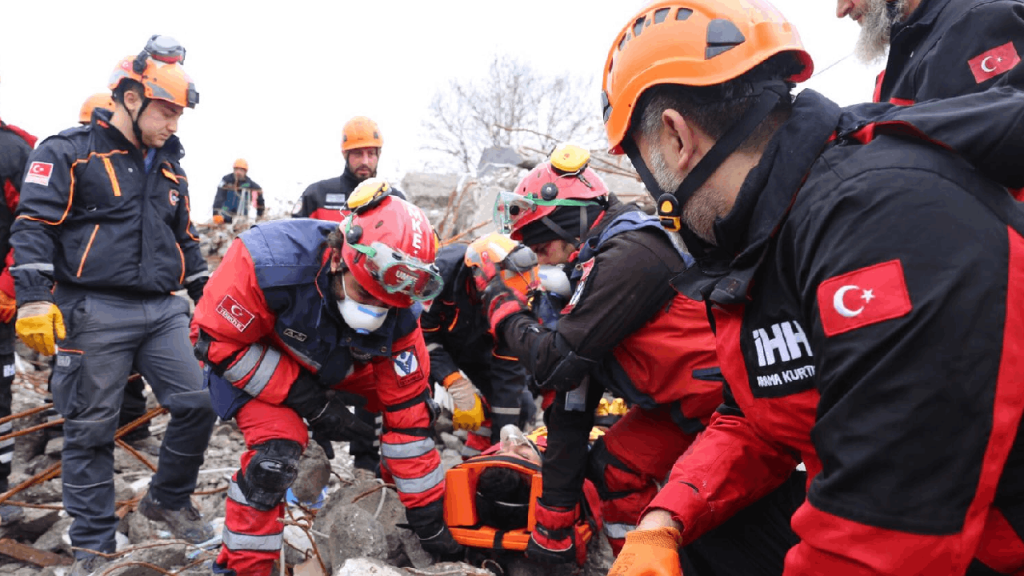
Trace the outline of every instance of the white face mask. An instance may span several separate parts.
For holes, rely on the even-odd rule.
[[[337,303],[340,312],[346,324],[360,334],[368,334],[379,328],[384,323],[390,308],[369,305],[356,302],[348,293],[345,284],[344,276],[342,276],[342,284],[345,295],[345,299]]]
[[[567,298],[571,295],[570,282],[561,266],[549,265],[541,265],[539,268],[539,274],[542,288],[546,291],[554,293]]]

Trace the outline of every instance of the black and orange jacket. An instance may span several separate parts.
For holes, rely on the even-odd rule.
[[[43,141],[30,157],[21,191],[21,200],[10,239],[15,251],[14,276],[19,304],[32,301],[52,301],[51,290],[55,281],[70,287],[149,294],[166,294],[208,274],[206,263],[200,252],[199,239],[189,216],[188,181],[179,163],[184,151],[174,135],[155,154],[148,174],[142,153],[109,123],[110,112],[97,111],[90,125],[70,129]]]
[[[1020,0],[924,0],[905,22],[894,24],[890,34],[890,46],[885,71],[876,78],[874,101],[906,105],[929,100],[948,98],[981,91],[1004,81],[1006,71],[1016,66],[1024,53],[1024,3]]]
[[[460,370],[474,383],[488,401],[491,421],[491,436],[493,443],[499,439],[500,428],[507,424],[516,424],[519,420],[521,395],[527,384],[528,375],[515,356],[501,348],[496,348],[486,319],[480,312],[480,302],[476,299],[471,270],[464,264],[464,257],[467,246],[463,244],[454,244],[441,248],[434,259],[444,280],[444,289],[424,312],[420,319],[431,360],[431,379],[437,383],[448,384],[458,378]]]
[[[678,462],[651,507],[668,510],[683,524],[684,541],[692,541],[781,484],[802,461],[808,472],[807,499],[791,519],[800,541],[787,553],[784,575],[835,574],[1018,574],[1024,564],[1024,446],[1019,425],[1024,407],[1024,304],[1018,289],[1024,282],[1024,237],[1009,225],[1024,215],[1005,190],[952,152],[891,125],[873,139],[842,138],[844,111],[823,97],[807,89],[795,99],[792,117],[782,126],[741,188],[732,212],[716,224],[717,247],[689,242],[705,278],[696,280],[713,316],[719,358],[728,387],[725,401],[705,431]],[[964,148],[981,154],[1006,135],[1020,139],[1024,99],[1014,94],[1017,114],[989,114],[987,125],[965,127],[955,110],[933,115],[919,106],[896,109],[959,127],[961,135],[988,140]]]

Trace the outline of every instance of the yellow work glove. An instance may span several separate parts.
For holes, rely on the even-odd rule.
[[[678,551],[682,541],[681,533],[674,528],[664,527],[650,530],[637,530],[627,533],[624,545],[607,576],[682,576]]]
[[[5,323],[5,324],[11,321],[17,311],[16,300],[4,292],[0,290],[0,322]]]
[[[473,431],[479,429],[485,418],[482,402],[480,398],[479,393],[473,384],[465,378],[459,378],[447,385],[447,390],[452,397],[454,405],[453,416],[453,428],[458,431],[463,429]]]
[[[219,214],[215,214],[212,218],[213,223],[218,224],[223,224],[225,220],[223,216]]]
[[[50,356],[55,353],[55,341],[65,339],[66,332],[61,311],[54,303],[42,301],[25,303],[18,309],[16,325],[16,333],[26,345],[42,355]]]

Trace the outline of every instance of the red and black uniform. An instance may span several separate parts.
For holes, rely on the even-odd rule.
[[[431,380],[447,385],[461,376],[460,369],[478,389],[487,401],[488,417],[479,429],[470,432],[462,456],[476,456],[499,440],[500,429],[507,424],[515,424],[523,428],[525,393],[533,404],[527,388],[528,375],[515,356],[498,348],[489,330],[487,319],[478,312],[480,304],[473,281],[472,270],[465,265],[464,258],[467,246],[462,244],[454,244],[439,249],[435,262],[445,283],[444,289],[422,316],[421,323],[431,360]]]
[[[10,245],[10,233],[19,201],[24,170],[30,153],[37,139],[21,129],[0,121],[0,183],[3,189],[3,200],[0,204],[0,265],[0,288],[11,300],[15,298],[14,283],[9,270],[13,262],[13,252]],[[4,373],[0,376],[0,418],[11,415],[12,392],[11,388],[14,378],[14,345],[15,335],[13,319],[0,326],[0,365]],[[14,448],[14,439],[0,441],[0,490],[7,490]],[[0,436],[12,432],[12,422],[0,424]]]
[[[1024,303],[1014,292],[1024,279],[1024,236],[1024,216],[1006,191],[954,154],[921,139],[884,135],[913,133],[894,125],[879,127],[869,144],[869,131],[854,132],[836,105],[808,89],[795,99],[792,117],[783,125],[744,182],[731,213],[716,224],[717,247],[691,243],[704,277],[679,288],[699,287],[713,316],[719,358],[728,386],[726,399],[706,430],[679,462],[651,507],[669,510],[683,526],[684,541],[689,543],[786,482],[802,460],[808,472],[807,496],[791,519],[798,541],[786,554],[784,574],[1017,574],[1024,568],[1024,444],[1019,439],[1024,400],[1024,348],[1020,336]],[[993,140],[1020,127],[1020,104],[1016,116],[992,116],[986,129],[960,132]],[[924,123],[957,117],[923,112]]]
[[[923,0],[906,21],[895,23],[890,31],[890,44],[886,68],[877,78],[874,101],[906,105],[933,99],[943,99],[984,90],[1003,81],[1004,73],[1016,66],[1024,52],[1024,3],[1019,0]]]
[[[292,216],[296,218],[312,218],[340,222],[341,218],[340,210],[344,209],[348,195],[355,189],[362,180],[351,172],[346,162],[345,170],[341,176],[316,182],[308,186],[295,206]]]
[[[325,238],[337,226],[325,221],[287,220],[258,225],[241,235],[229,249],[196,310],[192,327],[198,329],[197,352],[212,367],[210,385],[215,407],[222,418],[235,417],[248,446],[229,489],[223,547],[217,564],[240,574],[268,574],[282,544],[283,503],[256,508],[248,503],[242,488],[250,474],[259,474],[249,463],[270,453],[278,461],[296,461],[309,436],[306,424],[293,409],[282,404],[298,378],[315,378],[320,386],[359,394],[368,400],[367,408],[385,414],[382,447],[384,477],[395,485],[412,518],[413,509],[432,513],[441,521],[444,476],[431,434],[433,414],[428,383],[429,359],[414,309],[392,309],[382,327],[370,334],[359,334],[344,323],[330,290],[329,255]],[[277,486],[287,488],[294,476]]]
[[[549,430],[548,449],[545,455],[542,505],[573,508],[579,500],[585,475],[595,483],[601,495],[605,531],[616,552],[673,464],[701,430],[723,397],[713,339],[702,304],[674,291],[669,281],[687,269],[687,262],[661,227],[646,226],[602,237],[605,229],[631,213],[643,215],[635,205],[624,205],[610,194],[608,208],[581,242],[601,242],[592,256],[574,261],[575,291],[553,330],[542,325],[530,314],[514,314],[499,325],[498,336],[544,388],[555,381],[578,383],[572,391],[559,393],[545,417]],[[588,437],[594,422],[594,411],[606,389],[636,405],[588,450]]]

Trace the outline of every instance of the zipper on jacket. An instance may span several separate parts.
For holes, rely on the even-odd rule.
[[[82,256],[79,267],[77,271],[76,277],[81,277],[86,259],[96,235],[100,226],[99,224],[96,224],[88,242],[85,250]]]
[[[111,183],[114,196],[119,198],[121,195],[121,191],[114,167],[108,156],[104,156],[102,159],[103,163]]]

